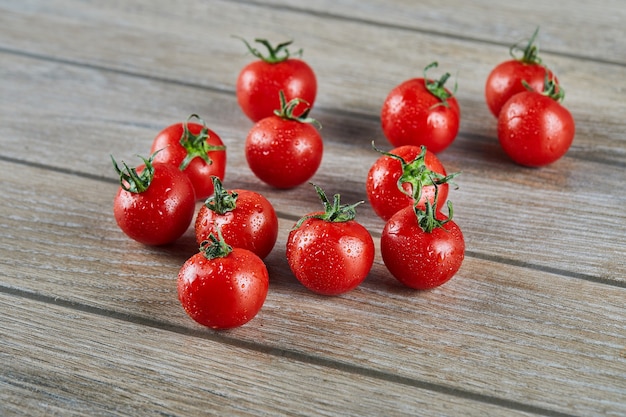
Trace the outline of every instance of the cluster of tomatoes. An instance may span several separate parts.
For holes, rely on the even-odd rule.
[[[205,202],[197,213],[194,228],[199,250],[181,266],[177,283],[179,300],[189,316],[199,323],[215,329],[231,328],[245,324],[260,311],[268,292],[269,276],[263,260],[274,248],[278,233],[278,220],[272,204],[261,194],[248,190],[223,188],[227,151],[221,139],[195,114],[186,121],[167,127],[156,136],[151,147],[151,155],[135,168],[112,161],[120,179],[120,187],[114,201],[114,215],[119,226],[129,237],[147,245],[161,245],[174,242],[190,227],[198,200]],[[454,276],[461,266],[465,251],[464,235],[452,218],[452,203],[447,202],[448,215],[442,212],[454,174],[449,175],[435,154],[447,148],[457,136],[460,122],[460,109],[453,93],[444,86],[450,75],[446,73],[438,80],[429,79],[425,72],[437,66],[436,61],[424,69],[424,77],[408,80],[392,90],[383,104],[381,119],[384,134],[395,148],[388,152],[372,147],[382,154],[369,171],[366,181],[367,197],[376,214],[386,221],[381,237],[381,254],[384,263],[393,276],[408,287],[423,290],[439,286]],[[259,58],[240,71],[236,87],[237,99],[242,111],[255,123],[246,137],[245,154],[250,169],[259,179],[276,188],[289,189],[309,181],[321,164],[323,145],[317,122],[308,116],[316,97],[317,87],[315,74],[306,62],[290,54],[288,42],[273,46],[265,40],[257,39],[268,51],[266,56],[244,41],[250,52]],[[309,290],[322,295],[338,295],[356,288],[371,271],[375,255],[374,242],[368,230],[355,220],[357,206],[362,203],[342,204],[338,193],[331,201],[320,186],[313,184],[324,208],[302,217],[290,231],[286,246],[286,257],[294,276]],[[500,114],[499,131],[514,143],[515,120],[505,123],[505,118],[520,106],[513,100],[526,93],[538,102],[546,97],[536,85],[534,78],[513,68],[508,90],[496,91],[503,81],[487,81],[487,101],[494,114]],[[563,92],[549,74],[545,79],[550,92]],[[529,91],[515,93],[522,81],[528,84]],[[549,72],[540,64],[523,62],[522,67],[535,66]],[[512,80],[517,70],[520,80]]]
[[[540,59],[535,41],[538,32],[537,28],[524,49],[517,44],[512,46],[510,52],[513,58],[496,66],[488,76],[485,88],[485,96],[488,107],[494,116],[498,118],[497,129],[499,142],[507,155],[518,164],[531,167],[541,167],[555,162],[567,152],[573,141],[575,133],[575,124],[572,115],[561,103],[564,97],[564,90],[558,83],[557,77]],[[523,56],[517,57],[516,52],[521,52]]]

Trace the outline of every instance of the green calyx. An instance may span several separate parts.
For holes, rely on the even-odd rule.
[[[412,198],[416,204],[420,201],[423,187],[432,185],[436,187],[446,183],[452,183],[452,179],[459,175],[459,172],[444,176],[429,169],[425,164],[425,160],[427,149],[425,146],[421,146],[421,152],[412,162],[408,163],[400,156],[378,149],[372,140],[372,145],[373,149],[382,154],[397,160],[401,163],[402,173],[398,179],[397,184],[399,190],[403,193]],[[411,185],[411,193],[407,192],[403,186],[406,182]]]
[[[194,158],[199,157],[209,165],[213,162],[208,154],[213,151],[224,151],[226,148],[222,145],[217,146],[209,144],[208,141],[209,136],[207,127],[204,121],[196,114],[193,114],[188,117],[187,121],[183,123],[183,133],[180,139],[180,143],[188,153],[178,168],[182,171],[185,170]],[[203,126],[199,134],[195,135],[190,132],[188,128],[188,122],[194,118],[198,120]]]
[[[309,104],[307,101],[299,98],[295,98],[287,102],[284,92],[281,89],[279,92],[280,109],[274,110],[274,114],[282,119],[296,121],[302,123],[307,123],[312,124],[321,129],[321,124],[315,119],[308,117],[311,108],[309,107],[297,116],[293,113],[296,107],[301,103]]]
[[[223,237],[222,233],[219,228],[217,232],[218,234],[217,238],[212,232],[207,239],[200,244],[199,250],[209,260],[217,258],[222,258],[228,256],[232,251],[232,247],[226,243]]]
[[[436,184],[435,187],[435,194],[432,205],[430,201],[426,201],[424,210],[418,208],[416,203],[413,207],[419,227],[426,233],[431,233],[436,228],[442,228],[447,223],[452,220],[453,214],[453,209],[452,204],[449,200],[447,203],[448,213],[448,217],[442,220],[436,218],[436,210],[438,202],[438,189]]]
[[[424,81],[426,89],[433,95],[439,99],[441,103],[437,103],[435,106],[442,105],[446,107],[449,107],[448,99],[454,96],[456,92],[458,86],[456,82],[452,93],[449,92],[444,86],[447,81],[451,75],[448,73],[443,74],[439,80],[435,80],[429,79],[426,75],[429,69],[438,67],[438,62],[435,61],[430,64],[424,68]]]
[[[554,77],[550,77],[550,73],[546,67],[546,74],[544,79],[544,83],[543,90],[539,93],[558,102],[562,102],[565,96],[565,92],[563,88],[557,83]],[[528,91],[536,91],[524,80],[521,82]]]
[[[539,53],[539,49],[535,42],[539,31],[539,27],[538,26],[529,40],[525,47],[521,47],[521,42],[515,44],[511,46],[509,52],[512,57],[517,60],[523,63],[528,64],[541,64],[541,59],[538,55]],[[522,53],[521,58],[518,53],[518,52]]]
[[[364,202],[360,201],[351,205],[344,205],[340,204],[340,194],[335,194],[332,203],[330,202],[325,193],[319,186],[312,184],[314,187],[324,206],[324,213],[306,216],[302,217],[296,224],[293,229],[298,229],[306,220],[314,218],[330,222],[347,222],[355,219],[356,215],[356,207]]]
[[[302,56],[302,49],[300,49],[293,54],[289,51],[288,46],[292,44],[292,40],[278,44],[274,48],[267,40],[256,38],[255,42],[264,46],[267,50],[267,55],[263,55],[259,50],[253,47],[243,38],[236,37],[243,41],[251,54],[267,63],[274,64],[282,62],[288,59],[292,56]]]
[[[156,151],[147,159],[138,155],[137,156],[143,160],[145,167],[139,174],[135,168],[131,168],[122,160],[123,169],[120,168],[112,155],[110,156],[115,170],[119,176],[120,187],[124,190],[133,193],[142,193],[148,189],[154,176],[154,169],[153,162],[155,155],[160,151]]]
[[[230,192],[224,188],[220,179],[216,176],[212,176],[212,180],[214,188],[214,192],[213,195],[207,198],[204,204],[207,208],[218,214],[222,215],[229,211],[233,211],[236,207],[236,202],[239,195],[235,192]]]

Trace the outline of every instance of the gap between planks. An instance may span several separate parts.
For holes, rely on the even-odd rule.
[[[281,349],[272,346],[231,337],[222,332],[206,331],[206,329],[197,329],[159,321],[145,317],[119,312],[49,296],[0,285],[0,293],[41,303],[69,309],[85,313],[168,332],[184,336],[198,338],[220,343],[226,345],[296,361],[307,364],[333,369],[351,374],[367,377],[415,388],[452,396],[459,398],[483,403],[517,411],[536,414],[549,417],[576,417],[574,415],[514,401],[463,390],[441,384],[437,384],[364,367],[353,364],[318,356],[295,350]]]
[[[267,4],[249,0],[219,0],[238,4],[257,7],[272,10],[286,11],[297,14],[313,16],[319,18],[336,20],[342,22],[347,22],[361,24],[368,26],[372,26],[413,33],[417,33],[430,36],[466,42],[476,43],[493,46],[501,46],[507,49],[511,47],[511,44],[506,42],[500,42],[491,39],[472,36],[463,36],[430,29],[421,29],[417,27],[358,17],[337,14],[327,11],[321,11],[296,7],[288,5]],[[547,49],[542,47],[542,53],[568,58],[601,64],[612,65],[622,67],[625,65],[620,61],[587,56],[583,54],[568,53],[555,50]]]

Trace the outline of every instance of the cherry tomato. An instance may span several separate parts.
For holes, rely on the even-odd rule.
[[[533,167],[545,166],[558,160],[567,152],[573,141],[575,133],[575,123],[571,114],[560,102],[564,95],[564,91],[555,85],[553,81],[547,80],[543,93],[532,91],[525,91],[514,96],[505,103],[499,115],[497,128],[499,141],[503,149],[512,160],[521,165]]]
[[[171,164],[179,168],[188,176],[194,187],[197,200],[204,199],[213,193],[212,176],[216,176],[223,180],[226,167],[226,154],[225,147],[220,137],[214,132],[206,127],[205,123],[196,115],[191,115],[186,122],[173,124],[167,127],[156,136],[151,147],[151,153],[159,151],[154,161]],[[189,123],[193,119],[198,119],[200,123]]]
[[[198,212],[195,224],[195,233],[198,244],[208,239],[210,235],[221,231],[227,244],[252,251],[261,258],[265,258],[272,250],[277,239],[278,231],[278,219],[272,204],[262,195],[252,191],[239,189],[231,190],[224,189],[220,180],[214,176],[213,181],[215,193],[207,199]]]
[[[420,290],[426,290],[442,285],[453,277],[459,269],[464,258],[465,246],[464,237],[458,225],[440,212],[434,217],[431,205],[429,215],[422,211],[422,216],[430,216],[430,220],[421,221],[417,218],[421,211],[409,206],[397,212],[386,224],[381,235],[381,252],[384,264],[394,277],[408,287]],[[429,227],[423,223],[430,223]]]
[[[223,239],[210,234],[210,240],[201,245],[200,251],[188,259],[180,269],[177,281],[178,296],[182,306],[190,317],[200,324],[215,329],[226,329],[241,326],[254,318],[261,309],[265,301],[269,286],[269,277],[267,269],[262,260],[252,252],[241,248],[233,248],[227,245]]]
[[[354,220],[356,213],[355,207],[360,203],[352,205],[340,205],[339,195],[335,195],[333,203],[329,202],[321,188],[314,186],[325,207],[325,212],[315,212],[301,218],[289,234],[286,252],[289,265],[296,278],[308,289],[321,295],[338,295],[356,288],[367,276],[373,264],[374,256],[374,243],[370,234],[363,226]]]
[[[554,78],[554,74],[546,67],[542,63],[538,53],[538,46],[534,43],[538,32],[537,28],[524,50],[517,44],[513,45],[509,51],[513,59],[505,61],[496,66],[490,73],[487,79],[485,87],[485,96],[487,105],[494,116],[498,117],[502,107],[508,99],[517,94],[526,91],[524,82],[537,91],[542,91],[545,77]],[[519,50],[524,54],[520,57],[515,55]]]
[[[245,156],[251,170],[262,181],[274,187],[284,189],[293,188],[307,181],[315,174],[321,163],[323,152],[323,144],[321,136],[313,124],[317,123],[314,119],[308,118],[308,110],[300,116],[293,116],[293,109],[301,102],[296,98],[287,103],[281,92],[281,111],[256,123],[248,133],[245,144]]]
[[[304,60],[293,58],[288,48],[292,41],[279,44],[275,48],[265,39],[255,39],[255,41],[265,46],[268,51],[268,56],[264,55],[244,41],[250,52],[259,59],[244,67],[237,78],[236,91],[238,102],[244,113],[254,122],[272,116],[279,105],[279,91],[283,91],[288,101],[298,98],[303,101],[293,113],[297,115],[312,107],[316,98],[317,88],[316,76],[310,66]],[[297,55],[302,55],[300,50]]]
[[[142,158],[145,164],[135,168],[130,168],[123,162],[124,169],[120,169],[112,157],[114,167],[120,178],[120,187],[114,199],[114,216],[119,227],[129,237],[141,243],[148,245],[162,245],[174,242],[187,230],[193,218],[195,210],[195,196],[193,186],[187,177],[177,168],[171,165],[153,162],[154,154],[148,159]]]
[[[431,152],[438,153],[447,148],[454,140],[458,134],[460,123],[460,109],[457,101],[453,94],[443,86],[451,74],[446,73],[437,81],[426,78],[427,70],[438,65],[435,61],[424,69],[424,78],[416,78],[405,81],[391,90],[383,104],[381,112],[382,129],[386,137],[393,146],[397,147],[405,145],[426,146]]]
[[[411,205],[416,201],[419,207],[424,208],[426,200],[434,204],[435,188],[433,181],[438,185],[439,202],[444,203],[448,195],[449,182],[456,174],[448,176],[443,165],[436,155],[422,146],[405,145],[386,152],[378,151],[383,154],[370,168],[366,182],[366,190],[369,202],[378,216],[385,220],[389,220],[396,212],[405,207]]]

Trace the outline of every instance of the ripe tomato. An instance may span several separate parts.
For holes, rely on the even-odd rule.
[[[119,168],[116,161],[112,158],[115,170],[120,175],[120,187],[114,199],[114,216],[119,227],[129,237],[141,243],[148,245],[162,245],[170,243],[178,239],[187,229],[192,221],[195,210],[195,196],[193,186],[187,177],[177,168],[168,164],[158,163],[153,162],[154,155],[147,159],[143,158],[144,165],[134,168],[130,168],[123,162],[124,170]]]
[[[281,92],[281,111],[256,123],[248,133],[245,144],[245,156],[251,170],[259,179],[274,187],[284,189],[292,188],[305,182],[311,178],[320,166],[323,154],[323,143],[320,134],[312,124],[317,123],[315,120],[308,118],[308,110],[300,116],[293,116],[293,109],[301,102],[296,98],[287,103]]]
[[[340,205],[339,195],[335,195],[333,204],[329,202],[321,188],[314,186],[324,205],[325,211],[308,214],[299,220],[288,236],[286,253],[289,265],[296,278],[309,290],[324,295],[338,295],[356,288],[367,276],[373,264],[374,254],[374,245],[371,235],[363,226],[354,220],[356,213],[355,207],[360,203],[352,205]]]
[[[541,60],[538,55],[538,46],[534,43],[538,32],[537,28],[524,50],[517,44],[513,45],[509,51],[513,59],[502,62],[492,70],[487,79],[485,87],[485,94],[486,102],[492,114],[497,117],[506,101],[514,95],[526,91],[523,81],[532,87],[535,91],[542,91],[545,77],[554,78],[554,74],[546,67],[542,65]],[[516,56],[516,51],[520,51],[524,54],[520,57]]]
[[[426,146],[431,152],[438,153],[442,151],[450,145],[458,134],[460,122],[460,109],[457,101],[453,94],[443,86],[451,74],[446,73],[437,81],[426,78],[427,70],[438,65],[435,61],[424,69],[424,78],[416,78],[405,81],[390,91],[382,106],[381,115],[382,129],[389,142],[395,147],[406,145]]]
[[[398,211],[386,224],[381,235],[381,252],[384,264],[395,278],[408,287],[420,290],[427,290],[441,285],[451,279],[459,269],[464,258],[465,246],[464,237],[458,225],[440,212],[435,217],[431,206],[427,211],[421,212],[410,206]],[[430,216],[429,220],[418,220],[418,214],[426,217]]]
[[[525,91],[514,96],[505,103],[499,115],[497,128],[499,141],[503,149],[512,160],[521,165],[536,167],[545,166],[559,159],[567,152],[573,141],[575,133],[575,124],[572,115],[565,107],[560,104],[564,94],[563,90],[548,79],[543,93],[532,91]]]
[[[151,147],[151,153],[159,151],[155,158],[155,162],[162,162],[176,166],[188,176],[194,187],[197,199],[204,199],[213,193],[212,176],[217,176],[220,180],[224,178],[226,166],[226,154],[225,147],[220,137],[214,132],[206,127],[205,123],[195,114],[190,116],[186,122],[173,124],[167,127],[156,136]],[[200,123],[188,123],[193,119],[198,119]]]
[[[387,152],[378,151],[383,154],[370,168],[366,182],[366,190],[369,202],[378,216],[385,220],[389,220],[397,211],[416,202],[419,208],[425,208],[425,201],[434,202],[435,190],[434,181],[438,186],[438,196],[441,203],[446,201],[448,194],[449,182],[456,174],[448,176],[443,165],[434,153],[430,152],[423,146],[404,145]]]
[[[182,306],[190,317],[200,324],[215,329],[225,329],[241,326],[255,317],[264,304],[269,286],[269,276],[266,266],[260,258],[250,251],[240,248],[232,248],[225,243],[223,239],[210,234],[210,240],[202,244],[199,252],[188,259],[180,269],[177,281],[178,296]]]
[[[291,58],[291,54],[287,47],[291,45],[292,41],[279,44],[275,48],[265,39],[254,39],[263,45],[268,49],[268,56],[264,55],[244,41],[250,52],[259,59],[244,67],[237,78],[236,91],[238,102],[244,113],[254,122],[273,115],[275,109],[279,108],[279,91],[283,91],[288,101],[299,97],[303,102],[295,109],[295,114],[299,115],[307,109],[312,107],[316,98],[317,86],[316,76],[310,66],[304,60]],[[301,55],[301,49],[296,55]]]
[[[262,195],[252,191],[236,189],[230,191],[223,188],[222,183],[217,177],[213,177],[214,192],[213,196],[209,197],[198,212],[195,224],[195,233],[198,244],[208,239],[211,234],[216,234],[219,229],[222,233],[225,241],[231,246],[250,250],[261,258],[265,258],[272,250],[277,239],[278,231],[278,219],[272,204]]]

